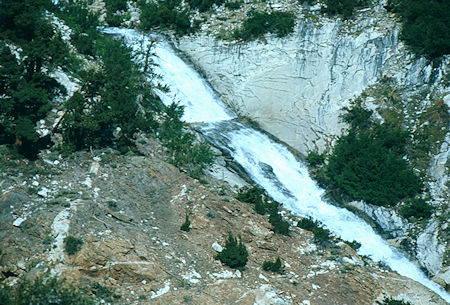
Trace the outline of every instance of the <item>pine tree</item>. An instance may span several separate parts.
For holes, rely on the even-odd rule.
[[[185,222],[181,225],[180,230],[188,232],[190,231],[190,225],[191,223],[189,219],[189,215],[187,213],[185,217]]]
[[[245,246],[239,239],[239,244],[236,238],[229,232],[229,236],[223,251],[217,254],[215,258],[219,260],[223,263],[230,267],[239,269],[243,268],[246,264],[248,260],[248,253]]]

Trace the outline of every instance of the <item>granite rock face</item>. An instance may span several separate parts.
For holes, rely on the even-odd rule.
[[[321,18],[317,21],[301,16],[297,23],[294,33],[285,38],[279,38],[269,35],[264,37],[264,41],[257,41],[242,43],[218,40],[206,34],[182,37],[175,45],[192,60],[228,105],[241,115],[256,121],[264,129],[303,154],[314,149],[321,151],[329,147],[345,127],[339,120],[341,109],[370,85],[387,76],[395,78],[400,85],[412,87],[432,83],[443,74],[437,69],[433,70],[424,59],[415,59],[405,51],[403,44],[399,40],[399,27],[392,17],[382,12],[363,15],[351,23],[333,19]]]

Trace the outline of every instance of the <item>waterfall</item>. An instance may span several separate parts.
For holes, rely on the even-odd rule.
[[[421,270],[402,253],[388,244],[364,221],[346,209],[336,207],[322,199],[323,192],[310,177],[307,170],[286,147],[272,140],[264,134],[233,120],[236,116],[221,103],[220,99],[196,71],[181,60],[167,42],[159,41],[153,48],[155,66],[154,71],[160,76],[154,81],[168,87],[171,91],[158,90],[157,93],[166,106],[175,100],[185,107],[184,121],[192,123],[203,122],[199,128],[206,138],[215,145],[227,151],[247,172],[254,182],[264,188],[270,196],[294,214],[304,217],[308,216],[323,223],[326,228],[342,239],[362,243],[358,254],[370,256],[374,261],[382,262],[398,273],[419,282],[438,294],[449,303],[450,295],[437,284],[426,277]],[[143,48],[154,40],[155,36],[141,34],[133,29],[105,28],[103,32],[124,37],[126,43],[135,52],[137,60],[144,60]]]

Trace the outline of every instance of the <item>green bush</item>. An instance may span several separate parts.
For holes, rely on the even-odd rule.
[[[229,1],[225,2],[225,7],[231,10],[236,10],[242,7],[243,3],[242,1]]]
[[[411,305],[411,303],[410,302],[406,302],[401,300],[397,300],[390,298],[386,297],[382,302],[378,301],[375,302],[379,305]]]
[[[270,222],[272,226],[272,230],[276,233],[283,234],[281,235],[289,236],[289,230],[290,224],[285,220],[282,217],[279,213],[278,209],[272,208],[269,211],[269,222]]]
[[[69,0],[60,6],[57,12],[58,17],[64,20],[65,24],[72,29],[71,42],[81,54],[93,56],[95,55],[94,44],[99,35],[97,29],[99,23],[98,19],[99,15],[98,13],[94,13],[88,9],[86,4],[84,3],[73,0]]]
[[[352,248],[352,249],[356,251],[361,247],[361,243],[360,243],[356,241],[348,242],[350,241],[343,241],[348,245]]]
[[[378,206],[391,206],[404,199],[414,197],[423,190],[423,183],[403,157],[406,152],[406,145],[409,134],[399,126],[387,123],[380,125],[368,121],[369,115],[363,110],[356,111],[354,108],[342,117],[351,127],[347,135],[340,136],[332,154],[328,157],[329,162],[325,169],[326,175],[330,179],[332,186],[341,190],[353,200],[361,200]],[[355,104],[354,107],[361,108],[361,104]]]
[[[50,144],[49,140],[44,146],[35,129],[38,121],[44,118],[51,107],[50,101],[58,95],[65,93],[65,88],[55,80],[49,77],[47,71],[51,71],[58,66],[68,66],[70,55],[68,47],[45,16],[45,12],[51,8],[52,4],[50,0],[30,1],[7,0],[2,2],[0,12],[0,144],[15,144],[18,153],[32,160],[36,159],[39,150]],[[19,47],[21,60],[17,60],[6,43],[7,41],[11,44]]]
[[[254,204],[254,208],[257,213],[261,215],[265,215],[267,210],[266,209],[265,200],[266,202],[266,195],[264,190],[256,186],[249,189],[240,191],[237,197],[238,200],[249,203]]]
[[[388,5],[388,9],[395,12],[400,16],[402,23],[401,39],[408,45],[415,54],[426,56],[429,59],[434,59],[450,53],[450,1],[430,0],[425,1],[421,0],[389,0]]]
[[[329,230],[322,227],[319,222],[315,221],[310,218],[303,218],[297,223],[297,227],[301,228],[305,230],[310,231],[314,234],[314,240],[317,242],[325,242],[329,241],[333,238],[332,237]]]
[[[271,271],[277,273],[283,273],[283,266],[282,266],[280,258],[278,257],[275,262],[265,261],[263,264],[263,270],[267,271]]]
[[[244,246],[240,240],[238,244],[237,239],[236,239],[230,232],[224,248],[220,253],[216,255],[215,259],[219,260],[223,263],[232,268],[242,269],[246,264],[248,260],[248,253],[246,249],[245,244]]]
[[[410,219],[413,217],[417,219],[427,219],[432,216],[431,215],[433,210],[433,207],[427,203],[424,199],[418,198],[412,198],[414,199],[407,200],[404,206],[400,207],[399,214],[406,218]]]
[[[148,132],[154,129],[156,125],[152,113],[147,110],[157,102],[147,87],[143,85],[143,76],[139,74],[136,65],[131,62],[131,51],[122,42],[109,37],[103,37],[96,40],[96,48],[95,53],[103,59],[103,69],[98,71],[92,70],[79,72],[83,81],[82,86],[84,90],[75,93],[65,104],[66,113],[62,122],[62,132],[64,143],[63,148],[67,153],[92,147],[114,147],[124,154],[135,147],[133,141],[136,131]],[[137,101],[139,96],[141,106],[146,110],[145,114],[139,110]]]
[[[145,3],[147,1],[142,1],[138,2],[141,12],[140,25],[141,29],[148,30],[157,28],[174,30],[178,35],[184,35],[192,32],[195,28],[191,26],[189,11],[181,8],[181,0],[165,0],[167,1]]]
[[[233,38],[246,41],[256,39],[267,33],[273,33],[277,35],[277,37],[283,37],[293,32],[295,23],[295,14],[292,12],[278,12],[278,11],[269,13],[265,12],[251,11],[248,18],[244,22],[241,28],[236,30],[233,34]]]
[[[200,10],[198,11],[201,12],[205,12],[212,8],[213,5],[221,6],[224,2],[224,0],[187,0],[187,2],[191,8]]]
[[[108,12],[114,13],[118,11],[126,11],[127,9],[127,0],[105,0],[105,6]]]
[[[352,17],[355,9],[366,7],[370,2],[370,0],[324,0],[325,6],[322,6],[322,12],[323,12],[331,16],[342,15],[344,19],[348,19]]]
[[[185,217],[185,222],[181,225],[180,230],[188,232],[190,231],[190,225],[191,223],[189,219],[189,215],[187,213]]]
[[[75,287],[56,277],[50,278],[45,278],[44,276],[40,276],[32,281],[26,280],[20,282],[16,286],[11,287],[4,285],[0,285],[0,304],[17,305],[28,305],[32,304],[47,305],[91,305],[95,304],[93,299],[87,296]]]
[[[173,103],[165,109],[165,118],[159,129],[159,137],[161,140],[163,145],[168,148],[172,163],[178,167],[185,168],[187,172],[191,177],[199,179],[203,175],[203,171],[205,168],[213,163],[215,157],[208,144],[204,142],[195,142],[195,136],[191,133],[183,130],[184,124],[181,119],[184,110],[183,107]]]
[[[325,154],[320,154],[314,151],[310,151],[307,156],[306,160],[309,165],[313,167],[317,167],[323,165],[323,164],[325,161]]]
[[[69,255],[73,255],[78,252],[81,248],[83,244],[83,241],[80,239],[76,238],[72,236],[69,236],[64,239],[64,248],[65,252]]]

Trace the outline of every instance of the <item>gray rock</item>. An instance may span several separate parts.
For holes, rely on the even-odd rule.
[[[20,217],[16,218],[13,222],[13,226],[18,227],[22,226],[20,225],[27,219]]]
[[[438,239],[438,231],[439,221],[437,220],[432,221],[418,237],[416,250],[417,252],[416,256],[421,265],[434,275],[441,269],[443,256],[446,248],[444,244],[440,243]]]
[[[219,253],[223,251],[223,247],[216,242],[215,241],[212,245],[212,249]]]

